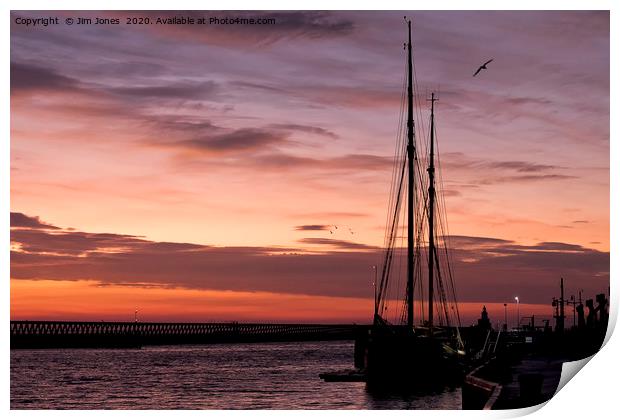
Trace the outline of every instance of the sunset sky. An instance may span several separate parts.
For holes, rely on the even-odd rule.
[[[406,14],[413,19],[413,43],[419,101],[423,106],[430,90],[438,92],[437,133],[458,293],[465,320],[470,323],[486,303],[493,322],[503,320],[503,303],[521,297],[521,314],[551,315],[551,298],[559,294],[559,278],[564,276],[568,296],[583,288],[586,297],[608,290],[609,271],[609,12],[464,12],[195,12],[192,17],[259,16],[276,18],[276,25],[125,25],[126,16],[189,16],[190,12],[11,12],[11,319],[131,320],[137,307],[143,320],[368,322],[372,316],[372,265],[380,262],[405,62]],[[121,25],[63,25],[68,16],[121,18]],[[61,25],[34,28],[16,24],[15,17],[42,17],[61,16]],[[487,69],[473,79],[475,68],[493,57]],[[425,108],[418,126],[422,132],[428,115]]]

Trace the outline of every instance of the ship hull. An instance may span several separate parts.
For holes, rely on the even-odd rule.
[[[391,388],[404,389],[415,388],[434,388],[455,385],[462,381],[464,376],[458,353],[450,350],[450,343],[448,339],[416,333],[407,329],[394,326],[388,327],[373,328],[368,338],[365,365],[368,386],[382,389]]]

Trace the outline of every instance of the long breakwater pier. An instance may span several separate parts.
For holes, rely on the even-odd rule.
[[[139,347],[153,345],[262,342],[298,341],[352,340],[362,331],[366,331],[369,326],[352,324],[310,324],[228,323],[164,323],[142,322],[86,322],[64,321],[10,321],[10,345],[11,349],[26,348],[70,348],[89,347],[96,348]]]

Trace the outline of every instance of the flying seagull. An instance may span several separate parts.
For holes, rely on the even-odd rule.
[[[474,78],[481,70],[486,69],[487,69],[486,65],[493,61],[493,59],[491,59],[489,60],[479,67],[473,75]]]

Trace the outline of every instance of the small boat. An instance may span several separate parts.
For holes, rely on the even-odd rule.
[[[353,370],[344,370],[338,371],[319,374],[320,378],[327,382],[366,382],[366,374],[363,370],[355,369]]]

